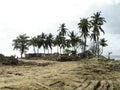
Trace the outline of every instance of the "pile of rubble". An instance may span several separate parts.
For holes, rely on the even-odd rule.
[[[0,54],[0,64],[5,65],[18,65],[19,63],[19,61],[13,56],[7,57],[9,56],[5,56],[2,54]]]

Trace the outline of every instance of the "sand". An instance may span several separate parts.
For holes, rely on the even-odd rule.
[[[92,58],[94,59],[77,61],[61,62],[54,61],[36,60],[23,60],[21,61],[28,62],[34,62],[38,64],[34,65],[36,64],[30,65],[21,65],[17,66],[3,65],[0,66],[0,90],[120,90],[120,62],[118,61],[109,61],[99,60]],[[43,66],[39,63],[50,63]]]

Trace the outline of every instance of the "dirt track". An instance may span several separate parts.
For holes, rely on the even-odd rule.
[[[114,61],[103,61],[92,59],[88,61],[79,61],[65,62],[42,61],[42,64],[43,63],[47,63],[49,62],[49,65],[45,66],[35,65],[31,65],[13,66],[0,66],[0,90],[120,90],[120,67],[119,69],[120,62]],[[34,62],[40,63],[41,61],[39,60]],[[32,61],[33,63],[34,61],[34,60]],[[26,62],[31,62],[29,61],[28,61]]]

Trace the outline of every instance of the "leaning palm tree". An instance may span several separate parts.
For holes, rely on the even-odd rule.
[[[33,45],[33,49],[34,53],[36,53],[36,49],[35,49],[37,46],[37,38],[36,37],[32,37],[29,42],[32,47]]]
[[[82,18],[78,24],[78,28],[80,29],[82,40],[84,42],[83,51],[83,53],[86,49],[87,38],[89,35],[90,24],[87,18],[83,18],[83,20]]]
[[[104,37],[103,39],[100,39],[100,45],[102,46],[101,53],[102,55],[103,51],[103,47],[104,47],[108,46],[107,42],[106,44],[107,40],[106,41]]]
[[[99,58],[99,51],[100,53],[99,48],[99,40],[100,32],[105,33],[103,29],[102,28],[102,24],[103,26],[104,22],[106,22],[104,17],[101,17],[101,12],[97,12],[96,14],[95,12],[93,16],[91,16],[92,20],[90,21],[92,29],[92,34],[94,42],[96,46],[96,54]]]

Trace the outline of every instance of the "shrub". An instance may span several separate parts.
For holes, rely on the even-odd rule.
[[[65,56],[67,55],[63,56],[58,56],[57,61],[72,61],[72,58],[69,56]]]
[[[94,55],[88,50],[82,53],[79,53],[78,55],[81,59],[88,58],[92,58]]]

